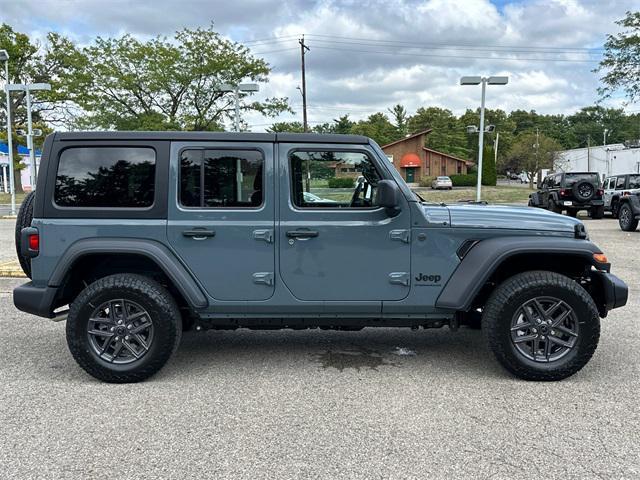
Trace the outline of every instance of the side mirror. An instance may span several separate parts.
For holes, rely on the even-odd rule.
[[[386,208],[388,212],[391,216],[395,216],[399,212],[400,196],[400,192],[399,188],[395,182],[391,180],[379,180],[377,187],[377,205]]]

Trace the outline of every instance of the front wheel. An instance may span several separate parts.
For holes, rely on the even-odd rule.
[[[116,274],[98,280],[86,287],[72,303],[66,325],[67,341],[71,353],[79,365],[89,374],[102,381],[113,383],[126,383],[142,381],[155,373],[167,362],[178,346],[182,329],[180,312],[170,293],[157,282],[145,276],[130,274]]]
[[[548,209],[553,212],[556,213],[560,214],[562,213],[562,209],[561,208],[557,206],[556,202],[552,199],[550,199],[548,205]]]
[[[482,326],[489,346],[500,363],[514,375],[525,380],[548,381],[560,380],[572,375],[585,366],[596,350],[600,333],[600,322],[597,308],[593,300],[583,287],[568,277],[557,273],[545,271],[531,271],[516,275],[506,280],[494,290],[483,311]]]

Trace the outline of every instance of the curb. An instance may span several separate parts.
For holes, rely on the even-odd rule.
[[[19,278],[26,278],[26,276],[22,270],[18,261],[17,260],[13,260],[8,262],[0,263],[0,277]]]
[[[0,219],[16,219],[17,217],[17,215],[2,215],[4,216],[0,216]]]

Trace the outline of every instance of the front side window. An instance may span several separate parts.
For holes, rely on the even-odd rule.
[[[296,151],[290,154],[290,161],[293,202],[296,207],[303,208],[370,208],[375,207],[377,185],[381,177],[367,153],[352,151]]]
[[[155,150],[147,147],[72,147],[65,150],[60,154],[53,201],[60,207],[114,208],[140,208],[151,207],[154,201],[156,158]]]
[[[261,152],[253,150],[225,150],[203,149],[189,149],[182,151],[180,159],[180,204],[185,207],[214,208],[255,208],[261,206],[263,202],[263,171],[264,159]]]

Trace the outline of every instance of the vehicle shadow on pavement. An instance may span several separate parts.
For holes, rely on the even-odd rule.
[[[200,373],[208,374],[220,368],[242,371],[253,368],[268,369],[310,369],[336,375],[353,371],[383,375],[388,374],[398,374],[398,369],[423,370],[425,375],[455,374],[481,378],[507,376],[485,345],[481,332],[462,328],[459,332],[451,332],[446,329],[426,331],[412,331],[408,329],[378,328],[368,328],[361,331],[353,332],[310,330],[253,331],[249,330],[194,332],[186,332],[175,356],[165,370],[158,375],[166,378],[188,372],[190,376]]]

